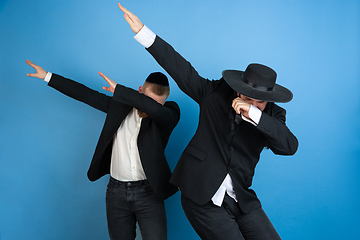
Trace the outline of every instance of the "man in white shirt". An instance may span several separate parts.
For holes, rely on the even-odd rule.
[[[175,49],[145,26],[136,16],[119,4],[119,8],[124,12],[125,19],[136,34],[135,39],[142,44],[154,58],[169,74],[175,81],[181,90],[198,103],[200,108],[199,123],[195,134],[181,156],[170,180],[174,184],[180,188],[183,209],[188,219],[195,230],[202,239],[221,239],[226,240],[233,239],[260,240],[281,239],[262,208],[259,200],[251,187],[256,165],[259,160],[260,154],[265,147],[271,149],[275,154],[286,155],[292,155],[297,151],[298,141],[285,124],[286,111],[273,102],[289,102],[292,98],[291,91],[275,83],[277,74],[274,70],[261,64],[249,64],[245,71],[233,70],[224,70],[221,79],[211,80],[201,77],[192,65],[178,53]]]
[[[100,76],[106,80],[110,87],[102,87],[114,95],[111,97],[91,89],[77,82],[49,72],[28,60],[28,64],[35,69],[37,73],[29,73],[28,76],[43,79],[53,88],[72,98],[85,103],[107,114],[106,118],[88,173],[88,177],[91,181],[95,181],[105,175],[110,173],[110,178],[106,194],[106,208],[109,234],[111,239],[134,240],[136,234],[135,227],[138,222],[143,239],[158,240],[167,240],[167,227],[164,200],[178,191],[177,187],[169,183],[171,172],[165,157],[164,151],[172,131],[178,123],[180,116],[180,110],[176,102],[166,101],[170,92],[167,78],[164,74],[157,72],[150,74],[144,83],[137,91],[118,84],[100,72]]]

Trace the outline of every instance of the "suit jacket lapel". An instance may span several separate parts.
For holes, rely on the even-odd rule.
[[[150,119],[149,117],[145,117],[147,118],[143,118],[142,120],[140,129],[138,137],[138,145],[142,145],[143,143],[143,139],[145,138],[141,137],[140,137],[145,131],[146,133],[145,129],[148,127]]]
[[[118,129],[123,121],[133,108],[132,106],[126,105],[121,104],[114,101],[113,101],[110,107],[104,124],[103,133],[106,137],[106,139],[112,139],[115,133]]]

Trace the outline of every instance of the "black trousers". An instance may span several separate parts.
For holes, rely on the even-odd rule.
[[[241,211],[237,203],[230,197],[226,193],[223,203],[221,207],[214,205],[211,201],[204,205],[198,205],[182,194],[181,199],[182,206],[186,216],[194,229],[202,240],[231,240],[235,239],[246,240],[279,240],[280,237],[262,208],[256,209],[246,214]]]
[[[143,240],[167,240],[167,224],[164,201],[157,196],[147,180],[132,182],[121,182],[111,178],[107,187],[106,200],[106,209],[109,235],[111,240],[134,240],[136,236],[136,222],[138,222],[142,237]]]

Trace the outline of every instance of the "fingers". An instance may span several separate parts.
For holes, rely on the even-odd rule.
[[[27,76],[31,77],[35,77],[37,76],[33,73],[28,73]]]
[[[109,83],[111,83],[108,77],[101,72],[100,71],[98,72],[101,77],[111,86],[111,84]]]
[[[232,103],[232,107],[238,115],[239,114],[245,112],[247,112],[249,107],[249,103],[246,102],[242,99],[238,97],[234,99]]]
[[[132,13],[129,11],[119,3],[118,4],[119,7],[125,14]]]
[[[134,22],[131,17],[131,15],[133,15],[130,11],[125,8],[119,3],[118,4],[119,8],[124,12],[124,17],[126,21],[130,24]]]
[[[124,17],[125,19],[128,23],[133,32],[137,34],[142,28],[143,26],[142,22],[140,21],[138,17],[131,12],[125,8],[119,3],[118,4],[119,8],[124,12]]]
[[[127,18],[131,19],[135,17],[135,15],[124,7],[119,3],[118,4],[119,8],[124,12],[124,17]]]
[[[101,72],[100,71],[98,72],[101,77],[109,84],[109,87],[105,87],[104,85],[103,89],[110,92],[114,93],[114,90],[117,84],[117,83],[109,78]]]
[[[33,66],[35,64],[31,63],[33,62],[27,59],[26,62],[28,65]]]
[[[237,99],[239,98],[235,98],[232,103],[232,106],[235,111],[238,112],[237,110],[239,110],[237,108],[239,100]]]
[[[100,71],[98,72],[101,77],[106,80],[111,87],[115,87],[117,83],[113,80],[108,77],[101,72]]]
[[[101,72],[100,71],[98,72],[101,77],[105,80],[107,81],[107,84],[108,82],[110,86],[111,80],[112,79],[110,79],[105,75]]]
[[[30,60],[26,60],[26,63],[35,69],[37,68],[35,67],[39,67],[31,61]]]
[[[98,74],[103,78],[106,80],[105,78],[107,77],[102,73],[103,72],[98,71]]]
[[[35,77],[40,79],[44,79],[46,76],[47,72],[39,66],[35,64],[31,61],[30,60],[26,60],[26,63],[35,69],[36,73],[28,73],[27,76],[31,77]]]

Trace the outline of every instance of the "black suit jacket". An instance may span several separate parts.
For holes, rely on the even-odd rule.
[[[132,89],[118,84],[114,92],[113,97],[108,96],[91,89],[79,83],[56,74],[53,74],[51,80],[48,85],[70,97],[85,103],[107,114],[105,122],[92,159],[90,167],[88,171],[88,177],[91,181],[95,181],[110,172],[110,167],[113,137],[124,119],[134,107],[135,108],[144,112],[149,115],[142,120],[138,138],[138,148],[141,162],[147,178],[154,191],[163,199],[165,199],[172,195],[178,190],[177,187],[169,183],[169,179],[172,174],[164,154],[164,151],[171,133],[179,121],[180,115],[180,110],[176,102],[167,101],[163,106],[151,98]]]
[[[252,184],[255,168],[264,147],[270,148],[275,154],[292,155],[297,151],[298,141],[285,124],[285,110],[273,103],[268,103],[257,126],[245,121],[236,124],[234,120],[235,112],[231,106],[232,101],[236,95],[234,91],[223,79],[217,80],[205,79],[199,75],[193,67],[166,42],[157,36],[154,43],[147,50],[177,83],[180,89],[198,103],[200,107],[199,125],[195,134],[181,156],[170,181],[179,187],[183,194],[198,204],[202,205],[210,201],[227,174],[229,173],[232,179],[239,206],[245,213],[261,206],[255,192],[249,188]]]

